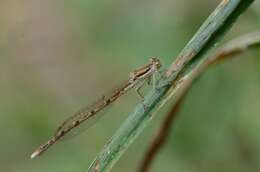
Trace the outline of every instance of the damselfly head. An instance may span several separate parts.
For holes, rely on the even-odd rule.
[[[151,57],[150,60],[150,64],[157,70],[161,68],[162,64],[160,60],[158,59],[160,58],[155,57]]]

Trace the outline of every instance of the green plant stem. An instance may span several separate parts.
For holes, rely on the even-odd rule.
[[[176,80],[178,74],[186,68],[191,61],[197,59],[201,58],[204,53],[211,47],[216,43],[217,39],[225,33],[231,26],[235,20],[243,11],[249,7],[253,0],[223,0],[213,13],[207,19],[195,35],[185,47],[176,60],[168,69],[163,78],[157,84],[157,89],[151,91],[145,97],[144,102],[139,104],[136,107],[126,120],[103,148],[89,168],[88,171],[94,172],[95,171],[109,171],[128,147],[134,140],[143,130],[146,125],[147,125],[154,115],[150,113],[156,109],[154,108],[159,109],[159,105],[162,101],[164,97]],[[144,103],[146,108],[143,107],[143,103]]]
[[[143,159],[140,164],[140,167],[138,168],[138,172],[148,172],[151,167],[152,163],[154,159],[169,137],[171,127],[172,127],[175,121],[177,113],[180,108],[181,103],[191,87],[195,79],[196,79],[200,76],[213,64],[220,61],[225,60],[236,57],[236,56],[256,47],[260,48],[260,31],[246,34],[226,43],[223,47],[218,49],[215,54],[207,58],[206,58],[193,69],[189,73],[179,78],[185,78],[179,80],[180,85],[176,86],[181,89],[177,90],[179,97],[175,97],[176,101],[169,112],[166,115],[161,126],[156,135],[152,141]]]

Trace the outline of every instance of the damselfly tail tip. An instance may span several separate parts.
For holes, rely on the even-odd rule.
[[[38,149],[36,150],[31,154],[30,158],[32,159],[39,155],[40,153],[40,151]]]

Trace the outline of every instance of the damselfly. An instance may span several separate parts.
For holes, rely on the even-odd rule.
[[[132,88],[135,88],[139,96],[144,97],[140,94],[139,90],[145,81],[150,81],[152,78],[153,84],[154,86],[155,82],[155,73],[158,72],[159,68],[161,67],[161,63],[159,59],[154,57],[153,57],[149,59],[149,63],[146,65],[138,69],[131,72],[128,80],[124,82],[122,86],[114,91],[110,96],[104,96],[96,103],[92,106],[84,109],[67,119],[60,125],[52,138],[44,144],[40,146],[31,154],[31,158],[33,158],[41,154],[45,151],[52,145],[69,133],[69,132],[83,123],[91,119],[100,113],[97,112],[99,112],[109,105],[114,102],[121,96],[126,93],[126,92]]]

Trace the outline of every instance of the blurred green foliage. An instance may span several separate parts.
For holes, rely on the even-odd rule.
[[[128,1],[124,0],[96,1],[85,0],[65,1],[34,1],[2,0],[0,7],[0,137],[0,158],[1,170],[11,172],[50,171],[85,171],[93,158],[139,100],[135,93],[122,97],[97,124],[81,135],[68,141],[59,143],[39,158],[33,160],[29,159],[31,151],[49,138],[60,122],[83,106],[93,101],[128,77],[129,72],[137,67],[146,63],[149,57],[158,55],[167,66],[220,1],[197,0],[195,5],[191,0],[176,0]],[[257,57],[260,50],[247,53],[209,70],[195,85],[187,97],[168,143],[156,160],[153,171],[226,171],[260,171],[260,124],[259,111],[260,61]],[[158,127],[165,111],[166,107],[134,144],[130,148],[113,170],[128,172],[135,170],[151,138]],[[235,24],[231,31],[226,36],[225,40],[247,32],[254,31],[259,28],[260,8],[260,2],[255,2],[252,6]]]

